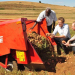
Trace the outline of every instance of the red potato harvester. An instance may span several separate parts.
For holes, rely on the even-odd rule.
[[[27,37],[27,33],[32,33],[30,32],[34,31],[39,34],[47,38],[47,40],[48,38],[54,48],[55,52],[57,49],[57,45],[53,39],[47,36],[46,37],[46,33],[48,33],[46,23],[46,19],[43,19],[42,22],[38,23],[34,28],[33,30],[29,30],[30,27],[32,27],[35,21],[36,20],[27,20],[27,18],[20,18],[18,19],[0,19],[0,65],[4,68],[9,69],[10,65],[12,69],[16,69],[18,68],[18,64],[22,64],[30,68],[32,68],[34,66],[36,68],[46,69],[45,68],[44,64],[42,60],[43,59],[41,59],[32,45],[29,41]]]

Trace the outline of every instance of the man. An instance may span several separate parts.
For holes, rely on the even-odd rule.
[[[46,8],[46,10],[42,11],[38,17],[34,24],[30,29],[33,29],[36,25],[38,23],[42,21],[42,19],[46,18],[47,26],[47,30],[48,28],[49,33],[51,33],[52,25],[53,22],[53,31],[55,27],[55,21],[57,21],[56,15],[54,11],[49,8]]]
[[[59,49],[59,46],[62,47],[66,54],[68,53],[66,49],[66,46],[62,43],[63,39],[65,41],[69,40],[71,36],[70,37],[69,26],[63,22],[65,22],[65,21],[63,17],[59,17],[58,20],[58,24],[55,28],[52,34],[52,38],[54,38],[54,39],[57,44],[57,48],[58,54],[62,54],[61,53]],[[61,35],[59,36],[55,36],[57,32]],[[51,35],[49,32],[48,36],[50,34]],[[58,52],[58,50],[59,50],[59,51]]]
[[[75,54],[75,35],[70,39],[68,40],[66,44],[63,44],[67,46],[72,46],[73,53]],[[72,24],[72,28],[74,32],[75,30],[75,20]],[[71,43],[72,42],[74,43]]]

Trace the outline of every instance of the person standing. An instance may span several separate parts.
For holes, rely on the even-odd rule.
[[[49,8],[46,8],[46,10],[42,11],[39,15],[37,19],[34,24],[30,29],[33,29],[36,25],[36,24],[40,22],[45,18],[46,18],[47,26],[47,30],[48,28],[49,33],[51,33],[52,25],[53,22],[53,31],[55,27],[55,21],[56,23],[57,19],[55,12]]]

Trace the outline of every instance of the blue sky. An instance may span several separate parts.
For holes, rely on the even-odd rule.
[[[75,7],[75,0],[0,0],[1,1],[26,1],[37,2],[42,1],[40,2],[45,3],[57,5],[64,5],[62,6],[66,5],[65,6]]]

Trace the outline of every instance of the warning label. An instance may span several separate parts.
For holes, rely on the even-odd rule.
[[[22,51],[16,51],[17,59],[18,57],[20,61],[25,61],[25,53]]]

